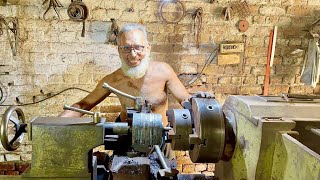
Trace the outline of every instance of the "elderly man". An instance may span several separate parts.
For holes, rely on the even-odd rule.
[[[166,115],[166,111],[168,107],[168,101],[167,92],[169,89],[180,104],[192,97],[187,91],[171,67],[167,64],[163,62],[150,61],[150,51],[151,47],[147,39],[147,35],[146,28],[139,24],[127,24],[121,30],[117,38],[118,50],[122,65],[119,69],[103,78],[92,92],[79,102],[72,105],[73,106],[87,110],[91,109],[111,94],[110,91],[102,87],[103,83],[107,83],[111,86],[121,91],[134,96],[139,96],[152,105],[151,109],[153,113],[157,113],[162,115],[163,126],[167,126],[168,122]],[[126,121],[127,116],[126,107],[134,107],[134,101],[125,97],[118,96],[122,107],[122,110],[120,116],[121,121]],[[66,110],[59,116],[66,117],[77,117],[82,116],[82,113]]]

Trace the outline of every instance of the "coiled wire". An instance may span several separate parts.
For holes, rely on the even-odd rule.
[[[83,22],[83,26],[81,36],[84,37],[85,31],[85,20],[87,19],[88,15],[88,9],[86,5],[80,0],[72,0],[71,3],[68,8],[67,13],[71,20],[76,21]]]

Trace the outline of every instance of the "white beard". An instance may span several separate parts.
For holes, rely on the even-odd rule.
[[[122,64],[121,68],[124,74],[129,77],[134,79],[138,79],[144,76],[145,75],[147,70],[149,66],[150,59],[150,54],[148,53],[141,61],[139,65],[135,67],[132,67],[128,66],[126,60],[124,58],[120,57]]]

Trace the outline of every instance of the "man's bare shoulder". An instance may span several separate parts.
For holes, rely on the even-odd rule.
[[[151,61],[150,65],[158,71],[160,71],[164,73],[164,72],[171,73],[173,71],[171,66],[168,64],[164,62],[152,61]]]
[[[104,82],[111,83],[118,80],[119,78],[123,76],[123,73],[121,69],[120,68],[115,71],[105,76],[101,79],[100,83]]]

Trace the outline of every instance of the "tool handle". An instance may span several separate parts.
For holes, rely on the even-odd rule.
[[[65,110],[69,110],[77,112],[84,113],[82,114],[94,115],[94,112],[89,111],[74,107],[68,105],[64,105],[63,109]]]

